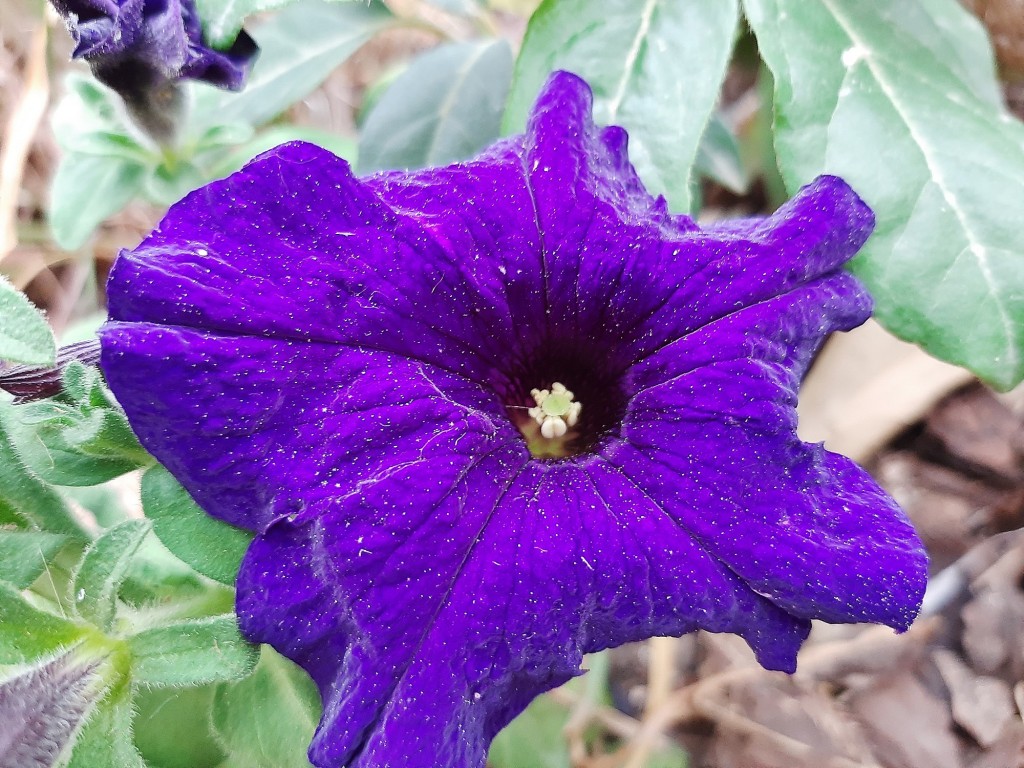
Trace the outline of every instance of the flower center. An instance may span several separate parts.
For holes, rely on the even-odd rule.
[[[621,384],[622,367],[616,365],[606,346],[566,339],[561,343],[549,341],[508,372],[508,384],[500,387],[508,416],[522,434],[532,455],[539,459],[561,459],[595,451],[604,439],[618,430],[625,411],[626,401]]]
[[[554,382],[550,390],[531,389],[531,395],[536,403],[536,406],[528,410],[528,415],[540,425],[540,432],[542,437],[549,440],[565,436],[569,428],[573,427],[577,424],[582,408],[582,404],[574,401],[574,394],[559,382]]]

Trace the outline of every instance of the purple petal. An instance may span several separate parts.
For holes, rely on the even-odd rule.
[[[699,628],[739,632],[752,643],[764,664],[791,671],[808,625],[750,591],[736,575],[703,549],[652,499],[603,460],[549,466],[527,461],[511,442],[484,455],[450,444],[436,450],[437,436],[427,432],[419,442],[413,438],[389,475],[364,486],[361,492],[274,523],[250,548],[239,581],[242,628],[253,640],[271,643],[307,668],[322,689],[325,711],[310,757],[318,765],[376,766],[400,761],[404,766],[481,765],[491,738],[533,697],[579,673],[582,654],[655,634],[679,634]],[[427,456],[419,446],[427,441],[435,446]]]
[[[636,389],[624,425],[624,443],[614,448],[624,473],[635,478],[654,496],[664,499],[682,526],[761,594],[796,616],[839,622],[875,621],[906,630],[916,613],[926,583],[926,559],[920,542],[900,508],[863,471],[844,458],[796,439],[796,386],[808,358],[828,332],[860,323],[868,313],[858,282],[838,272],[779,297],[741,309],[665,347],[634,368]]]
[[[406,441],[422,431],[457,432],[461,442],[475,445],[471,435],[492,430],[501,440],[518,434],[507,420],[494,423],[495,396],[463,378],[418,361],[346,345],[228,335],[141,323],[111,322],[101,330],[103,368],[141,443],[168,467],[208,512],[230,523],[259,531],[280,515],[294,513],[325,496],[337,495],[385,472],[399,450],[409,450]]]
[[[702,230],[646,193],[627,160],[625,132],[592,126],[589,89],[576,77],[559,72],[545,86],[525,135],[502,141],[471,163],[356,181],[343,161],[306,144],[285,145],[180,202],[141,247],[121,257],[110,278],[111,321],[102,332],[104,369],[140,438],[211,514],[258,531],[237,583],[243,631],[304,665],[319,685],[326,707],[310,755],[317,766],[481,767],[490,738],[537,694],[579,673],[583,654],[638,638],[703,629],[741,634],[767,668],[791,670],[812,618],[908,625],[920,601],[926,559],[899,508],[858,467],[796,439],[795,394],[804,369],[827,334],[865,320],[871,301],[856,280],[839,271],[872,231],[873,215],[841,180],[823,176],[772,217]],[[533,459],[513,421],[532,389],[555,381],[573,386],[593,427],[582,454],[554,461]]]

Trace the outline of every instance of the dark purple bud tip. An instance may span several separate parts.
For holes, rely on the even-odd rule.
[[[182,112],[182,99],[178,83],[182,79],[200,80],[224,89],[241,90],[259,50],[252,39],[243,31],[228,50],[217,50],[206,45],[194,0],[52,0],[76,44],[72,57],[88,61],[96,78],[121,94],[133,119],[157,140],[166,141],[172,138]]]
[[[14,395],[14,403],[19,404],[43,399],[55,396],[61,392],[66,369],[73,361],[88,366],[98,365],[100,356],[100,342],[94,338],[59,348],[55,365],[51,367],[42,367],[0,364],[0,389]]]

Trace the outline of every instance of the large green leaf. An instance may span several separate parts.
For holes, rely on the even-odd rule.
[[[198,506],[185,490],[163,466],[156,465],[145,472],[142,481],[141,494],[144,512],[153,522],[155,533],[169,550],[197,571],[224,584],[233,585],[243,556],[252,538],[251,534],[208,516]]]
[[[125,206],[143,188],[148,168],[158,161],[154,149],[138,143],[138,132],[131,128],[115,93],[94,79],[73,73],[65,82],[65,93],[54,112],[52,126],[62,153],[52,184],[49,216],[51,229],[58,244],[67,250],[82,246],[98,225]]]
[[[522,129],[531,105],[547,75],[556,68],[572,71],[587,80],[595,92],[595,117],[599,122],[622,125],[630,132],[630,157],[651,193],[665,195],[675,210],[688,210],[691,204],[690,186],[696,150],[718,97],[737,23],[738,7],[736,0],[611,0],[599,3],[588,0],[545,0],[532,16],[517,64],[503,127],[509,133]]]
[[[31,365],[52,365],[56,355],[56,347],[53,334],[45,318],[39,310],[34,307],[27,297],[0,275],[0,360]]]
[[[934,355],[969,368],[999,387],[1010,387],[1024,378],[1024,234],[1018,224],[1024,199],[1024,128],[992,100],[991,67],[973,19],[952,0],[823,0],[811,4],[796,0],[744,0],[747,14],[775,80],[776,145],[780,168],[791,192],[823,171],[845,177],[877,213],[877,231],[851,266],[875,295],[878,318],[897,335],[919,343]],[[915,29],[921,19],[935,20],[919,37]]]
[[[502,111],[511,80],[513,61],[511,49],[503,39],[441,45],[414,60],[382,95],[363,125],[359,153],[359,166],[362,173],[384,169],[407,169],[441,165],[470,158],[499,136]]]
[[[261,50],[246,87],[239,94],[196,87],[190,135],[199,136],[208,126],[239,121],[261,126],[316,89],[332,71],[377,33],[393,22],[393,16],[379,0],[332,5],[319,2],[302,2],[291,5],[252,31]]]
[[[215,735],[224,748],[235,759],[228,764],[246,768],[309,768],[306,751],[320,716],[320,702],[316,687],[305,672],[267,646],[263,646],[258,666],[251,676],[240,682],[222,685],[215,694],[212,717]]]

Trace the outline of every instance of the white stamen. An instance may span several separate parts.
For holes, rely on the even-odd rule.
[[[541,435],[548,440],[564,436],[570,428],[578,423],[583,404],[574,401],[574,393],[559,382],[554,382],[550,389],[535,389],[530,392],[537,406],[528,410],[528,415],[539,424]]]

